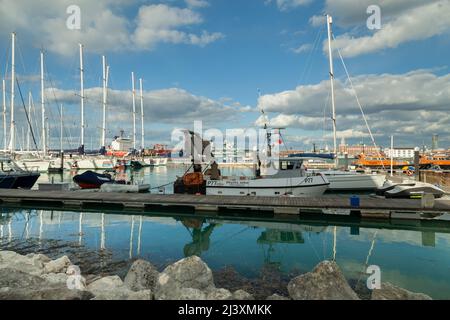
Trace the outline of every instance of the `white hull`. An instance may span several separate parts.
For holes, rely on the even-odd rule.
[[[81,159],[79,160],[70,160],[65,163],[65,167],[69,166],[69,167],[73,168],[75,167],[81,170],[101,170],[114,169],[114,162],[108,159]]]
[[[32,160],[26,161],[21,160],[23,161],[18,160],[20,161],[16,161],[16,163],[21,169],[29,171],[35,171],[45,173],[43,172],[48,172],[50,165],[50,161],[36,160],[37,161]]]
[[[287,195],[299,197],[320,197],[328,189],[329,183],[323,176],[317,175],[317,176],[286,178],[267,178],[257,179],[235,180],[231,179],[217,180],[211,180],[207,181],[206,192],[207,195],[246,196],[280,196]]]
[[[168,159],[166,158],[145,158],[144,161],[146,165],[154,167],[161,166],[166,166],[168,162]]]
[[[330,182],[329,191],[364,191],[375,190],[383,186],[386,179],[385,175],[375,174],[363,174],[353,173],[341,171],[324,171],[320,173],[325,175],[329,182]]]
[[[101,192],[120,193],[137,193],[148,192],[150,188],[150,185],[146,184],[138,185],[126,185],[110,183],[106,183],[101,186],[100,190]]]

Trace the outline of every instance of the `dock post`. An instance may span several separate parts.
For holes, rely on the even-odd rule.
[[[414,153],[414,161],[415,173],[415,177],[417,181],[421,181],[420,172],[420,158],[419,149],[418,151],[416,147],[416,149]]]

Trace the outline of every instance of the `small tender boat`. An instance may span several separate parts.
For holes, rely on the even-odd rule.
[[[149,191],[150,189],[150,185],[148,184],[132,184],[110,183],[106,183],[101,185],[100,190],[101,192],[120,193],[144,193]]]
[[[0,188],[5,189],[31,189],[34,185],[40,176],[40,173],[34,171],[24,170],[19,167],[15,162],[8,158],[2,158],[0,161]]]
[[[411,181],[408,181],[403,183],[397,184],[388,183],[377,191],[377,194],[385,196],[387,198],[422,198],[426,194],[433,194],[435,198],[441,198],[445,193],[445,191],[438,187],[434,185],[428,183]]]
[[[73,177],[73,181],[79,186],[83,189],[98,189],[104,184],[113,182],[112,176],[108,174],[101,174],[91,171],[87,171],[83,173]]]

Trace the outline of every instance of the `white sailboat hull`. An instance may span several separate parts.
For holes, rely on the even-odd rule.
[[[75,167],[81,170],[102,170],[113,169],[114,167],[114,162],[108,159],[83,159],[81,160],[71,161],[67,161],[67,165],[73,167],[71,168]]]
[[[48,172],[50,166],[50,162],[48,161],[36,160],[38,161],[20,161],[20,160],[15,163],[22,169],[28,171],[35,171],[45,173],[43,172]]]
[[[329,183],[327,179],[320,175],[315,176],[286,178],[268,178],[256,179],[236,180],[232,179],[216,180],[211,180],[207,181],[206,190],[207,195],[245,196],[278,196],[289,195],[299,197],[320,197],[328,189]]]

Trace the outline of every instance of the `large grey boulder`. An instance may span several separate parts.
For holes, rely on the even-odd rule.
[[[55,260],[50,261],[44,264],[44,272],[47,273],[64,273],[66,272],[68,267],[72,265],[71,261],[70,260],[67,256],[63,256]]]
[[[133,263],[124,280],[125,285],[129,288],[134,291],[140,291],[149,289],[154,290],[156,282],[158,278],[159,274],[158,270],[150,262],[143,260],[138,260]]]
[[[371,299],[374,300],[432,300],[432,298],[422,293],[417,293],[411,292],[405,289],[401,288],[395,286],[390,283],[386,282],[381,284],[381,289],[376,289],[372,291],[372,295]]]
[[[206,293],[198,289],[190,288],[177,288],[170,296],[169,300],[207,300],[207,296]]]
[[[287,300],[291,300],[288,298],[277,294],[273,294],[273,295],[267,297],[266,300],[278,300],[282,301]]]
[[[95,296],[94,300],[152,300],[153,295],[151,290],[142,290],[137,292],[130,290],[118,276],[111,276],[102,278],[91,283],[87,286],[87,290],[91,292]]]
[[[233,295],[229,290],[223,289],[213,289],[208,292],[207,291],[206,299],[209,300],[231,300],[233,299]]]
[[[41,259],[36,259],[21,255],[11,251],[0,251],[0,268],[9,268],[27,273],[27,274],[40,275],[44,273],[44,264]]]
[[[92,298],[93,296],[89,293],[85,291],[75,290],[71,290],[67,288],[66,284],[48,281],[41,276],[26,273],[17,269],[7,268],[2,268],[0,271],[0,300],[83,300]]]
[[[254,296],[249,293],[243,290],[238,290],[233,293],[233,300],[254,300]]]
[[[25,288],[10,288],[8,287],[0,288],[0,300],[89,300],[93,298],[92,294],[86,291],[74,290],[70,290],[67,288],[59,286],[60,287],[43,287],[38,289],[34,288],[33,289]]]
[[[37,275],[30,274],[17,269],[9,268],[0,268],[0,288],[6,287],[13,288],[35,288],[44,287],[49,284],[46,280],[41,277]]]
[[[211,291],[215,288],[212,271],[198,256],[193,256],[181,260],[167,267],[158,277],[155,288],[155,298],[158,300],[184,300],[185,298],[189,298],[182,289],[195,289],[206,293]]]
[[[323,261],[315,267],[313,271],[297,277],[291,280],[288,285],[288,291],[291,298],[295,300],[359,300],[359,298],[349,285],[338,266],[335,262],[327,261]]]

